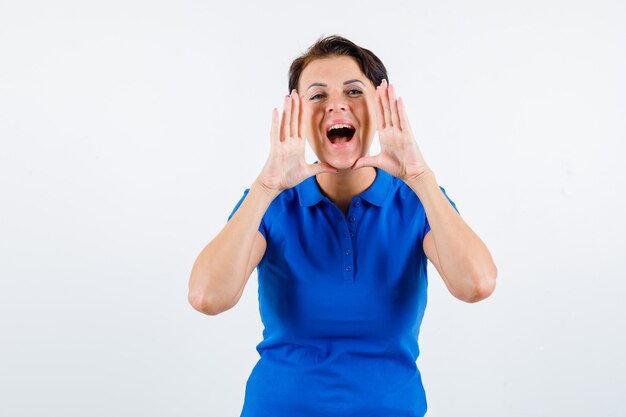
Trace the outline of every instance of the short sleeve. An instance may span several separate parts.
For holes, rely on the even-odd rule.
[[[457,213],[461,214],[460,213],[456,206],[456,205],[450,198],[447,194],[444,188],[440,186],[440,188],[444,195],[448,200]],[[426,235],[430,230],[430,225],[428,219],[429,218],[426,218],[426,222],[425,229],[423,236],[427,236]]]
[[[229,221],[241,205],[245,199],[245,198],[250,190],[251,189],[246,189],[243,194],[243,195],[237,203],[229,216],[227,221]],[[265,215],[264,215],[259,226],[259,231],[263,236],[267,241],[267,230],[265,222]]]

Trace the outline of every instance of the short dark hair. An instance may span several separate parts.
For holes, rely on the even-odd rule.
[[[303,54],[294,60],[291,65],[289,71],[289,78],[288,82],[289,92],[297,88],[300,76],[305,67],[313,60],[333,56],[349,56],[355,59],[364,75],[372,82],[374,86],[378,86],[384,78],[389,82],[386,68],[378,57],[369,50],[361,47],[343,37],[335,35],[325,37],[321,37]]]

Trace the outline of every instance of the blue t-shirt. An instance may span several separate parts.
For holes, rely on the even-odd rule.
[[[420,198],[402,181],[377,168],[376,179],[367,190],[353,198],[347,216],[321,192],[314,176],[278,195],[269,206],[258,229],[267,241],[266,253],[258,265],[258,296],[261,319],[264,326],[263,339],[256,347],[260,357],[247,382],[242,417],[414,417],[423,416],[427,409],[425,394],[416,360],[419,354],[418,335],[427,300],[427,259],[421,242],[430,228]],[[231,214],[229,220],[247,195],[247,189]]]

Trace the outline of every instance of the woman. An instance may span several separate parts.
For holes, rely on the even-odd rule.
[[[189,284],[189,301],[195,309],[213,316],[236,305],[253,270],[258,267],[260,314],[265,327],[262,342],[256,347],[261,357],[248,379],[242,416],[298,417],[303,416],[424,416],[427,402],[416,362],[419,352],[417,339],[426,303],[426,263],[429,258],[454,296],[466,302],[480,301],[494,292],[497,269],[485,244],[463,221],[425,161],[413,137],[402,99],[397,99],[394,86],[388,84],[385,66],[372,52],[336,35],[319,40],[291,65],[289,79],[290,94],[285,98],[281,120],[275,108],[272,115],[270,154],[261,172],[236,206],[223,230],[202,250],[193,267]],[[320,161],[308,165],[304,159],[305,137]],[[381,154],[368,156],[374,132],[378,131]]]

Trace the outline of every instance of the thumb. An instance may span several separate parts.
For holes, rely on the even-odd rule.
[[[318,163],[308,165],[308,169],[311,176],[316,175],[322,173],[337,173],[338,171],[336,168],[325,162],[316,162]]]
[[[380,161],[380,155],[375,155],[377,156],[365,156],[358,159],[355,163],[352,168],[354,170],[365,167],[379,167]]]

